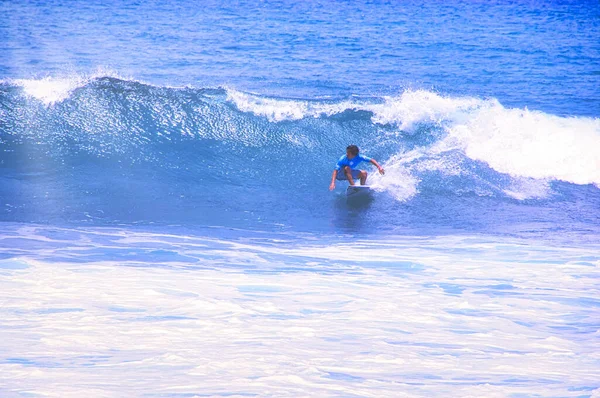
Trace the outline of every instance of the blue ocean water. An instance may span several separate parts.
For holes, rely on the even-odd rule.
[[[317,396],[597,396],[600,392],[599,321],[600,213],[600,5],[594,1],[510,2],[295,2],[285,0],[253,2],[46,2],[38,1],[0,2],[0,300],[0,372],[9,376],[0,385],[0,395]],[[350,143],[385,167],[384,177],[365,164],[374,193],[371,201],[347,202],[344,183],[328,191],[333,166]]]

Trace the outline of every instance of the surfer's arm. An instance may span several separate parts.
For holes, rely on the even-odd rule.
[[[378,170],[381,175],[385,174],[385,170],[381,166],[375,159],[371,159],[370,162],[377,167]]]
[[[335,168],[332,174],[332,177],[329,189],[331,190],[335,189],[335,181],[337,174],[338,170],[336,169]]]

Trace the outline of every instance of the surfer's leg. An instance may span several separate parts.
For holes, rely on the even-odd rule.
[[[347,179],[348,180],[350,185],[355,185],[354,182],[352,175],[352,171],[350,167],[349,166],[345,166],[344,169],[345,174]]]
[[[364,170],[360,172],[360,185],[365,185],[368,175],[367,171],[364,171]]]

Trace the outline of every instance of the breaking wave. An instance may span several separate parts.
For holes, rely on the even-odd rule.
[[[396,96],[376,98],[355,97],[332,99],[275,98],[224,88],[160,87],[110,74],[60,79],[8,80],[0,82],[0,138],[3,148],[1,170],[4,219],[38,219],[53,215],[68,219],[70,212],[108,219],[148,219],[150,208],[167,208],[162,214],[179,214],[192,208],[199,212],[238,219],[240,214],[260,214],[269,218],[262,207],[270,204],[273,216],[299,208],[297,191],[301,189],[304,202],[327,203],[333,199],[326,187],[336,160],[350,143],[358,144],[363,153],[376,158],[386,169],[385,177],[371,173],[370,184],[397,203],[407,203],[419,197],[459,197],[467,195],[505,201],[550,200],[557,191],[556,184],[600,188],[600,118],[562,117],[532,110],[506,108],[495,99],[452,97],[426,90],[408,90]]]

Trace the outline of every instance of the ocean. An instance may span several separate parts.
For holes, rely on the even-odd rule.
[[[42,1],[0,1],[0,284],[0,397],[156,396],[161,397],[243,396],[312,397],[600,397],[600,4],[596,1],[450,1],[446,2],[241,0],[232,2]],[[363,162],[373,193],[369,200],[347,201],[344,181],[328,190],[334,166],[351,143],[385,167],[385,176]]]

